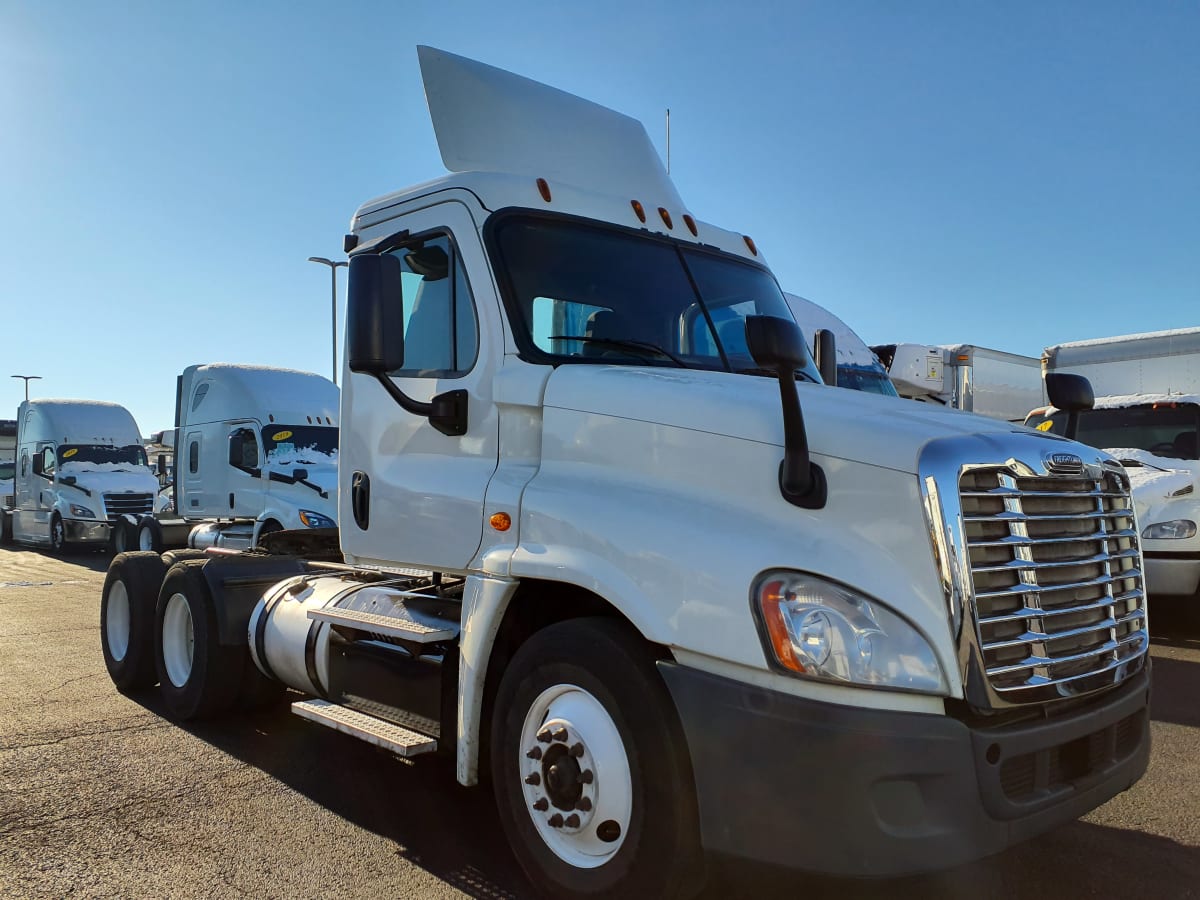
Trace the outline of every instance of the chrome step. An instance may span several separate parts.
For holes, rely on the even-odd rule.
[[[399,756],[408,757],[435,751],[438,741],[430,737],[358,711],[323,700],[295,701],[291,706],[292,712],[305,719],[336,730],[387,750]]]
[[[332,625],[349,628],[373,634],[388,636],[419,643],[433,643],[455,639],[459,632],[458,625],[438,627],[431,626],[410,618],[338,608],[309,609],[308,617],[314,620],[326,622]]]

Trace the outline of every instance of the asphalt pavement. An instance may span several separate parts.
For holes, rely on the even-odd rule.
[[[117,693],[105,671],[99,643],[99,599],[107,557],[97,554],[55,559],[38,553],[0,549],[0,897],[60,897],[523,898],[534,894],[510,853],[487,790],[457,786],[449,759],[420,758],[412,764],[292,716],[285,706],[196,725],[178,726],[165,718],[155,690],[132,698]],[[1152,707],[1153,756],[1149,772],[1138,785],[1082,819],[987,860],[933,876],[885,882],[834,880],[787,872],[739,869],[714,872],[709,897],[906,898],[1200,897],[1200,629],[1182,609],[1152,605],[1154,696]]]

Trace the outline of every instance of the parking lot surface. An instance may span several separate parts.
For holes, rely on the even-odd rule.
[[[534,894],[511,856],[487,791],[459,787],[450,761],[424,758],[411,765],[344,736],[303,723],[286,707],[181,727],[165,719],[155,691],[131,698],[117,693],[104,670],[98,633],[100,593],[107,557],[87,554],[58,560],[37,553],[0,549],[0,897],[448,897],[509,898]],[[1152,602],[1154,693],[1152,709],[1153,754],[1149,772],[1137,786],[1082,819],[990,859],[933,876],[886,882],[844,881],[771,871],[722,870],[714,874],[709,897],[885,897],[1200,897],[1200,630],[1180,608],[1159,608]]]

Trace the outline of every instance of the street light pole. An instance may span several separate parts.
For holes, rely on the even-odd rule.
[[[24,379],[25,389],[25,401],[29,401],[29,380],[41,380],[42,376],[30,375],[13,375],[10,377]]]
[[[337,385],[337,359],[336,346],[337,342],[336,315],[337,280],[336,275],[337,268],[349,266],[346,261],[337,261],[321,257],[309,257],[309,261],[325,265],[330,268],[332,285],[331,305],[332,317],[332,337],[331,341],[332,353],[333,383]]]

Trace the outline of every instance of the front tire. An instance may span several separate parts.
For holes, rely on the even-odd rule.
[[[688,897],[701,888],[704,868],[699,842],[695,792],[682,731],[669,696],[644,641],[624,622],[588,617],[552,625],[529,638],[507,666],[492,708],[492,775],[498,807],[515,855],[533,883],[549,896],[575,898]]]
[[[231,710],[236,704],[244,666],[249,662],[247,647],[220,645],[213,598],[201,570],[204,562],[175,563],[168,571],[158,596],[155,624],[155,656],[160,688],[166,707],[173,717],[183,721],[217,716]]]
[[[65,526],[61,517],[57,512],[52,514],[50,525],[50,546],[51,552],[57,555],[61,555],[65,554],[68,543],[66,539]]]
[[[124,694],[151,686],[156,681],[154,628],[157,596],[166,568],[156,553],[123,553],[114,558],[107,571],[102,593],[100,615],[100,633],[105,666],[115,686]]]
[[[162,528],[159,522],[152,516],[143,516],[138,522],[136,530],[137,549],[144,551],[162,552],[164,545]]]

